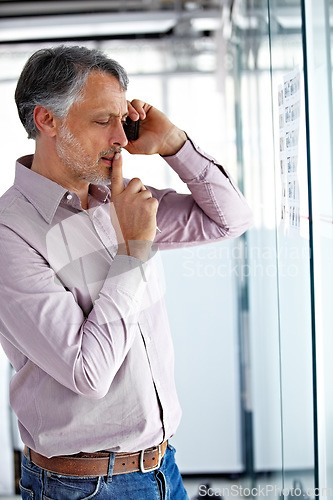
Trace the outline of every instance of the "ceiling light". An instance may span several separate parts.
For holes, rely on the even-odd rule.
[[[46,16],[34,18],[0,19],[0,41],[5,42],[36,39],[57,39],[81,37],[107,36],[120,35],[154,33],[164,33],[170,30],[176,23],[176,17],[169,13],[146,13],[120,14],[84,15],[66,16]]]

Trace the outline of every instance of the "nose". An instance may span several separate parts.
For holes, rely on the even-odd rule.
[[[128,144],[128,140],[125,133],[122,122],[119,121],[115,126],[112,131],[110,139],[110,145],[113,146],[117,146],[124,147]]]

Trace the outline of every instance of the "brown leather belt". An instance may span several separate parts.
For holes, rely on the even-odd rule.
[[[108,476],[110,454],[106,452],[86,453],[79,453],[75,455],[59,456],[48,458],[30,449],[30,459],[36,465],[48,471],[58,474],[63,475],[83,477]],[[160,467],[161,461],[165,453],[167,445],[167,441],[156,447],[133,453],[116,453],[113,468],[113,475],[125,474],[140,471],[144,473],[152,471]],[[28,450],[25,445],[24,453],[28,459]]]

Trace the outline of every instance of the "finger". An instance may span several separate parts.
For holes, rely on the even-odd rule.
[[[148,190],[145,188],[138,193],[141,197],[143,199],[147,200],[153,197],[152,193]]]
[[[123,180],[122,165],[122,156],[120,153],[116,153],[113,158],[112,164],[111,181],[111,199],[115,196],[116,196],[123,192],[125,188]]]
[[[137,178],[132,178],[128,184],[126,189],[131,192],[134,193],[138,193],[146,190],[146,188],[142,182],[141,179]]]
[[[137,121],[140,117],[139,113],[130,101],[127,101],[128,107],[128,113],[129,117],[134,121]]]
[[[145,103],[144,101],[138,99],[134,99],[130,102],[128,102],[128,110],[130,118],[135,121],[138,119],[143,120],[146,118]]]

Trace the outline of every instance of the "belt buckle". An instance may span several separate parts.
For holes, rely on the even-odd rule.
[[[140,471],[143,473],[147,473],[156,470],[160,467],[161,463],[162,454],[161,453],[161,445],[158,445],[158,463],[151,468],[147,469],[145,469],[144,464],[144,454],[146,450],[142,450],[140,453]]]

